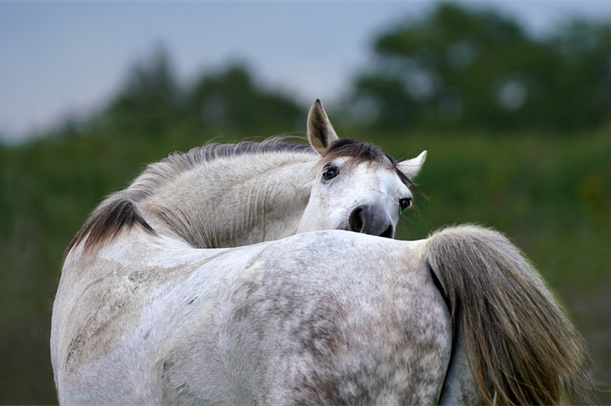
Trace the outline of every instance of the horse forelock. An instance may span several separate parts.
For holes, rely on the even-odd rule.
[[[349,158],[348,165],[353,165],[361,163],[373,163],[381,165],[395,172],[401,181],[414,193],[419,194],[423,194],[420,188],[406,175],[398,167],[398,161],[390,155],[382,151],[379,147],[374,144],[347,138],[343,138],[332,143],[323,156],[323,162],[328,162],[338,158]]]
[[[67,247],[66,254],[75,246],[85,240],[85,249],[91,249],[115,237],[121,230],[137,225],[142,226],[146,231],[154,233],[153,229],[146,221],[138,209],[136,204],[153,195],[163,185],[185,172],[210,162],[226,158],[250,155],[277,154],[300,155],[307,154],[315,157],[316,153],[309,144],[291,142],[287,142],[287,137],[274,137],[262,142],[256,142],[246,141],[235,144],[222,144],[210,143],[203,146],[194,148],[185,153],[174,153],[160,161],[149,165],[132,183],[127,189],[115,193],[104,200],[92,214]]]
[[[380,148],[375,145],[370,143],[346,138],[335,140],[328,148],[323,155],[323,161],[327,162],[338,158],[345,157],[350,158],[349,162],[356,164],[361,163],[375,163],[389,167],[396,165],[397,162],[391,157],[383,152]]]

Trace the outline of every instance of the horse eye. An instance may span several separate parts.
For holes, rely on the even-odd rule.
[[[404,210],[412,206],[412,198],[401,198],[399,201],[401,209],[402,210]]]
[[[337,166],[333,165],[326,165],[323,169],[322,175],[322,179],[326,181],[327,181],[334,178],[335,177],[339,174],[339,169]]]

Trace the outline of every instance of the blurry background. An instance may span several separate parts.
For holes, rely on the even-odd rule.
[[[221,142],[263,138],[288,132],[304,136],[307,106],[320,96],[341,136],[373,141],[398,158],[411,157],[428,148],[429,157],[418,182],[429,197],[418,198],[419,213],[406,214],[398,238],[417,239],[444,225],[473,221],[505,232],[535,264],[588,341],[595,363],[591,372],[596,383],[607,390],[611,385],[611,21],[611,3],[575,1],[557,2],[524,2],[280,3],[0,2],[0,329],[0,403],[56,403],[48,346],[51,306],[60,273],[63,250],[94,207],[109,193],[123,187],[148,163],[214,139]],[[611,404],[611,393],[601,393],[601,402]]]

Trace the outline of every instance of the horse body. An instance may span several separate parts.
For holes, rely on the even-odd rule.
[[[560,403],[584,384],[583,364],[585,357],[581,339],[534,270],[510,241],[494,231],[468,226],[443,230],[424,240],[410,242],[378,237],[392,237],[401,211],[411,205],[411,178],[417,174],[426,155],[399,163],[370,144],[339,140],[318,101],[311,109],[307,125],[310,146],[297,146],[276,141],[200,148],[149,166],[129,187],[103,201],[68,247],[53,310],[51,338],[51,355],[60,404],[391,404]]]
[[[420,242],[402,242],[340,231],[305,233],[284,240],[231,249],[198,250],[134,229],[100,249],[96,256],[84,255],[80,245],[67,258],[54,312],[57,316],[54,325],[52,348],[61,403],[72,404],[146,403],[277,404],[314,403],[435,403],[439,398],[450,357],[452,336],[448,309],[419,253]]]
[[[447,404],[502,403],[553,404],[565,401],[584,384],[583,363],[585,359],[581,339],[534,270],[509,241],[496,232],[474,227],[449,228],[420,241],[398,241],[344,231],[307,232],[281,240],[228,249],[194,249],[183,242],[152,234],[139,227],[127,229],[93,253],[87,252],[82,241],[67,256],[54,307],[51,340],[51,355],[61,404],[173,403],[190,404],[393,404],[434,403]]]

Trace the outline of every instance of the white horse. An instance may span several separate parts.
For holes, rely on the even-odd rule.
[[[584,385],[583,364],[585,357],[581,339],[530,265],[510,242],[496,232],[474,227],[449,228],[421,241],[398,241],[374,235],[392,236],[401,209],[411,205],[408,176],[414,176],[425,157],[399,164],[372,145],[338,140],[318,102],[309,113],[308,139],[319,156],[295,146],[291,153],[277,142],[196,150],[149,167],[129,188],[110,197],[98,208],[70,245],[53,309],[51,354],[60,404],[296,404],[533,403],[552,404],[567,400]],[[298,232],[335,227],[343,230],[310,232],[244,247],[207,249],[270,240]],[[252,164],[237,171],[239,157]],[[333,210],[336,200],[342,202],[341,210]],[[195,184],[213,188],[210,193]],[[275,159],[279,151],[288,157]]]
[[[185,154],[174,154],[162,161],[151,165],[126,189],[116,193],[104,201],[69,246],[85,238],[88,247],[111,237],[123,227],[138,224],[155,234],[175,237],[187,241],[192,247],[201,248],[231,247],[273,240],[307,231],[331,229],[343,229],[393,238],[401,211],[412,206],[412,179],[419,171],[426,157],[426,150],[416,158],[399,162],[372,144],[345,139],[339,140],[319,100],[310,109],[307,126],[310,145],[285,143],[275,138],[262,143],[245,142],[235,145],[209,145],[194,149]]]
[[[343,231],[308,232],[281,240],[231,249],[193,249],[186,241],[157,236],[138,226],[89,251],[79,242],[67,257],[54,308],[51,347],[58,396],[61,404],[253,404],[265,405],[320,404],[555,404],[568,401],[570,393],[580,387],[583,379],[581,339],[534,271],[511,243],[495,232],[473,227],[448,229],[419,242],[400,241]]]

